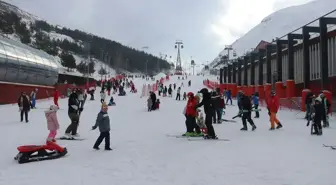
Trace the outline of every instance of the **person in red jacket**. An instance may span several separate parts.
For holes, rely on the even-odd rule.
[[[201,132],[199,127],[198,127],[196,123],[196,119],[197,113],[196,106],[198,103],[198,102],[196,98],[192,92],[187,93],[188,99],[185,114],[186,118],[186,122],[187,130],[186,136],[196,136],[200,135],[201,137]],[[196,133],[195,134],[194,129],[196,129]]]
[[[59,92],[56,88],[54,95],[54,104],[59,107],[58,102],[59,96]]]
[[[277,125],[276,129],[279,129],[283,127],[279,120],[277,118],[277,113],[279,109],[279,100],[274,91],[273,92],[272,90],[271,95],[267,102],[267,107],[269,112],[270,118],[271,127],[270,130],[274,130],[275,128],[275,124]]]

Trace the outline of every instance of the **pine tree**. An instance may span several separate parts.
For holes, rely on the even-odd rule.
[[[65,52],[62,52],[62,53],[60,57],[62,61],[61,63],[62,65],[63,66],[69,69],[67,70],[70,71],[70,69],[75,69],[76,67],[76,61],[74,57],[72,57],[74,56],[70,54]]]

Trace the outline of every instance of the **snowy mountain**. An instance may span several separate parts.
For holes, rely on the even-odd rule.
[[[297,29],[302,26],[307,24],[316,19],[336,9],[336,0],[316,0],[302,5],[294,6],[282,9],[273,13],[265,18],[257,25],[249,31],[243,36],[232,43],[232,48],[236,51],[237,57],[244,55],[247,52],[251,51],[251,48],[255,48],[258,44],[262,40],[270,42],[277,37],[281,37]],[[227,51],[223,50],[214,60],[211,64],[210,67],[214,66],[219,60],[221,55],[226,55]],[[327,16],[328,17],[336,17],[336,11]],[[313,26],[318,25],[318,20],[308,25]],[[230,59],[234,58],[231,51]],[[295,32],[296,33],[300,33],[301,29]]]
[[[125,46],[120,43],[78,30],[74,30],[57,25],[53,25],[48,22],[17,7],[6,2],[0,0],[0,31],[2,35],[8,38],[25,44],[38,49],[42,50],[55,57],[60,69],[59,73],[65,73],[82,76],[84,75],[76,69],[70,70],[71,72],[62,66],[60,57],[63,52],[70,54],[76,59],[76,65],[87,60],[88,49],[84,46],[89,42],[93,47],[90,48],[90,52],[91,58],[95,64],[95,72],[90,76],[96,79],[100,79],[102,77],[97,72],[103,67],[112,76],[116,74],[116,70],[112,68],[119,69],[118,73],[121,72],[129,73],[128,71],[139,73],[146,71],[150,73],[157,70],[157,62],[160,63],[161,70],[169,69],[170,65],[168,62],[150,54]],[[143,61],[148,61],[149,61],[146,69]],[[104,62],[100,60],[104,56]]]

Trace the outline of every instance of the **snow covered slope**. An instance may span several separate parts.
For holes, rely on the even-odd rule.
[[[160,97],[161,103],[159,111],[147,112],[145,107],[146,103],[146,98],[139,98],[139,94],[129,94],[125,97],[115,96],[116,106],[108,108],[111,122],[111,146],[114,150],[110,152],[102,151],[94,151],[92,147],[100,131],[90,131],[100,110],[101,104],[99,100],[93,101],[87,101],[80,119],[79,132],[84,141],[58,141],[59,145],[67,147],[69,154],[65,157],[54,160],[18,165],[13,159],[17,152],[16,147],[20,145],[35,144],[44,144],[48,133],[44,112],[53,99],[36,103],[38,108],[30,111],[30,123],[20,123],[17,105],[8,105],[0,106],[0,144],[1,148],[0,167],[0,185],[28,185],[32,184],[65,185],[208,185],[328,185],[335,184],[333,177],[336,167],[335,151],[328,148],[321,147],[323,143],[336,145],[336,138],[335,121],[331,121],[331,128],[324,130],[324,135],[319,137],[310,135],[310,128],[306,127],[306,121],[298,118],[303,116],[296,113],[282,110],[278,115],[284,126],[282,130],[269,131],[269,118],[265,109],[262,110],[260,119],[254,119],[258,129],[254,132],[240,132],[241,120],[237,119],[237,123],[214,124],[217,135],[231,141],[189,141],[184,138],[167,137],[167,134],[178,135],[185,132],[185,118],[182,111],[186,104],[186,101],[177,101],[172,98]],[[61,99],[59,103],[62,109],[57,112],[60,128],[58,135],[62,135],[70,122],[67,113],[67,99]],[[202,83],[203,77],[192,76],[187,78],[192,82],[192,87],[182,87],[182,92],[196,92],[203,87]],[[227,106],[225,119],[229,119],[237,113],[238,109],[234,106]],[[135,85],[140,88],[145,81],[135,78]],[[166,83],[181,83],[176,77]],[[99,88],[95,96],[99,97]],[[183,84],[188,84],[186,79]],[[105,147],[103,142],[101,148]]]
[[[233,49],[235,49],[237,53],[237,56],[241,56],[245,53],[256,47],[261,40],[265,41],[270,42],[277,37],[280,37],[306,24],[335,9],[336,9],[336,0],[316,0],[302,5],[285,8],[271,14],[263,19],[261,23],[256,26],[232,44]],[[215,59],[211,65],[212,66],[219,60],[219,56],[215,58]],[[336,17],[336,13],[332,13],[327,17]],[[227,54],[227,51],[223,51],[218,55],[223,55]],[[318,21],[312,24],[313,26],[318,24]],[[232,51],[230,58],[233,58]]]

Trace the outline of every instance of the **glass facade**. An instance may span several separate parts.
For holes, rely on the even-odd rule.
[[[10,82],[39,85],[44,85],[49,86],[53,85],[57,82],[58,78],[58,67],[56,62],[54,58],[46,53],[42,51],[35,49],[21,43],[0,36],[0,81]]]

